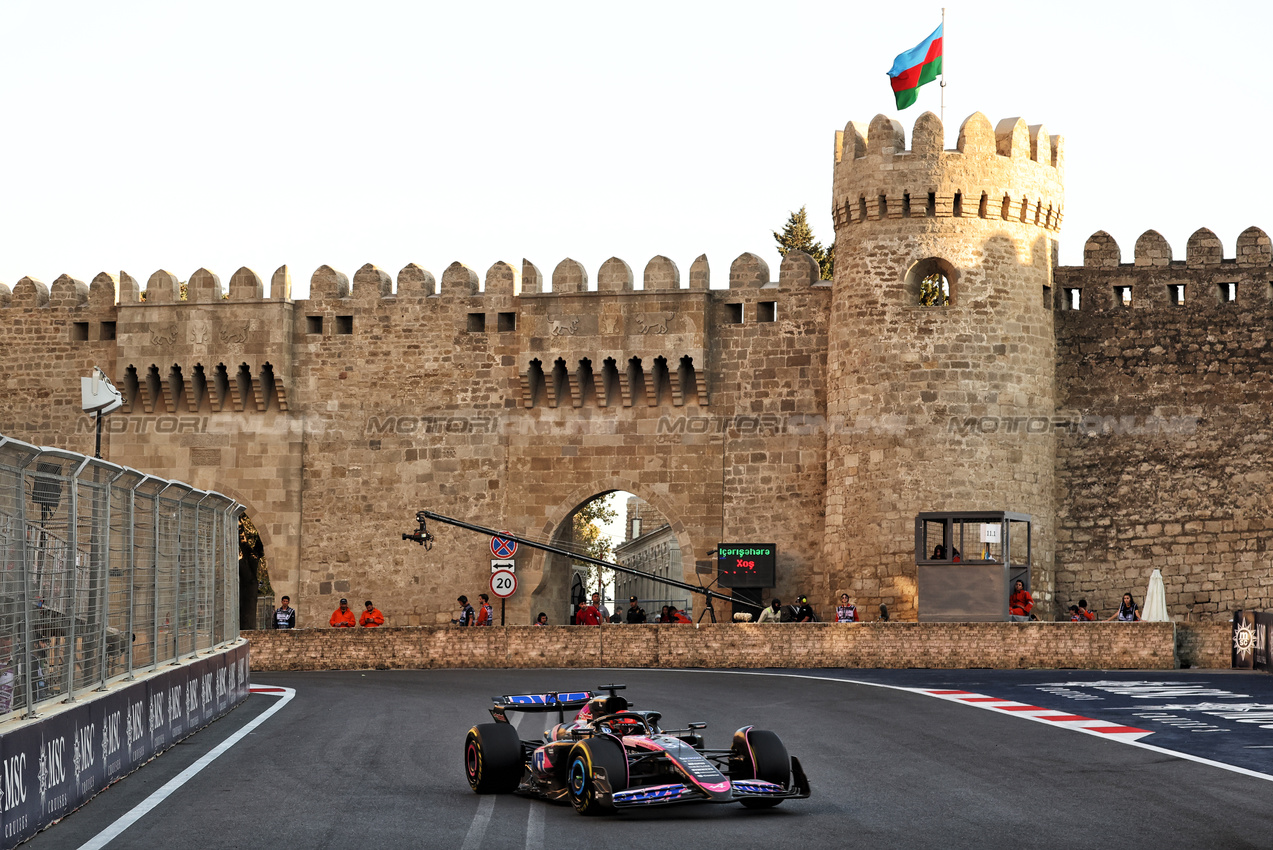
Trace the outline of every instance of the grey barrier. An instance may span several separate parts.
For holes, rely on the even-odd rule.
[[[0,435],[0,721],[37,717],[42,707],[84,699],[116,682],[217,651],[239,638],[238,562],[240,505],[229,497],[65,450],[38,447]]]

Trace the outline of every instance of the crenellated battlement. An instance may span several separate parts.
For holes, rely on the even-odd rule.
[[[1049,134],[1044,125],[1028,125],[1020,118],[1005,118],[995,127],[978,111],[962,122],[955,150],[943,149],[944,130],[940,118],[928,111],[917,119],[909,149],[901,123],[879,114],[866,126],[853,121],[835,135],[833,213],[836,229],[875,222],[913,218],[963,218],[1037,226],[1053,232],[1059,231],[1063,215],[1064,138]]]
[[[1224,258],[1222,242],[1210,229],[1202,228],[1191,235],[1186,245],[1184,259],[1176,259],[1170,244],[1155,230],[1146,231],[1136,241],[1131,262],[1123,262],[1120,247],[1110,234],[1100,230],[1086,240],[1083,266],[1056,270],[1056,308],[1062,311],[1086,311],[1164,309],[1191,313],[1265,305],[1273,303],[1273,252],[1269,237],[1260,229],[1252,226],[1237,237],[1235,257]]]
[[[707,292],[710,288],[710,267],[706,254],[695,258],[685,281],[675,261],[662,255],[652,258],[644,268],[640,290],[630,264],[614,256],[600,265],[594,288],[583,264],[566,257],[551,273],[551,292],[544,288],[544,276],[531,260],[523,260],[520,269],[501,261],[492,265],[483,277],[465,264],[454,262],[443,273],[440,281],[430,272],[411,262],[394,277],[368,262],[352,278],[326,264],[315,270],[310,279],[310,301],[353,300],[357,303],[431,297],[496,298],[528,295],[633,294],[685,291]],[[0,283],[0,308],[114,309],[166,305],[212,305],[226,303],[291,302],[291,275],[286,265],[273,273],[267,295],[263,280],[247,266],[237,270],[224,288],[219,276],[205,268],[197,269],[183,285],[176,275],[161,268],[150,275],[143,288],[129,273],[99,273],[89,285],[63,274],[51,287],[31,277],[23,277],[12,290]],[[768,263],[750,251],[733,260],[729,269],[730,290],[754,288],[788,289],[822,285],[816,261],[800,252],[793,253],[782,263],[777,280],[772,280]]]
[[[1223,247],[1217,235],[1207,228],[1201,228],[1189,237],[1184,261],[1174,260],[1171,246],[1156,230],[1147,230],[1135,242],[1132,264],[1122,264],[1120,248],[1112,236],[1104,231],[1098,231],[1085,242],[1083,267],[1091,269],[1110,269],[1129,266],[1139,269],[1178,267],[1199,269],[1228,264],[1246,268],[1267,268],[1273,265],[1273,243],[1265,232],[1254,226],[1246,229],[1237,237],[1235,257],[1226,259],[1223,255]]]

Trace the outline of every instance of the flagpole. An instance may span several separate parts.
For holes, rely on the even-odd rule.
[[[942,33],[943,37],[942,56],[942,78],[940,82],[941,92],[940,109],[941,113],[940,120],[944,128],[944,89],[946,85],[944,77],[944,71],[946,63],[945,38],[945,7],[942,7]]]

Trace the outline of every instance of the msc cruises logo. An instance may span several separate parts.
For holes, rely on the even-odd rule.
[[[1251,656],[1255,647],[1255,631],[1250,621],[1243,621],[1234,627],[1233,640],[1234,649],[1240,659],[1246,662]]]

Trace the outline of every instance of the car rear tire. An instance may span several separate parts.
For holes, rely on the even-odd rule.
[[[786,786],[789,780],[791,771],[791,759],[785,746],[774,732],[747,727],[736,732],[731,746],[730,779],[756,779]],[[741,799],[743,806],[753,810],[771,808],[781,803],[781,799],[761,799]]]
[[[465,744],[465,768],[469,784],[476,793],[508,793],[516,790],[524,770],[523,746],[514,727],[504,723],[490,723],[475,725],[467,734]]]
[[[628,777],[626,755],[621,744],[608,738],[592,738],[580,741],[572,747],[568,755],[567,790],[570,800],[577,812],[587,816],[612,813],[616,810],[611,801],[598,793],[593,775],[596,767],[604,769],[612,791],[626,790]]]

